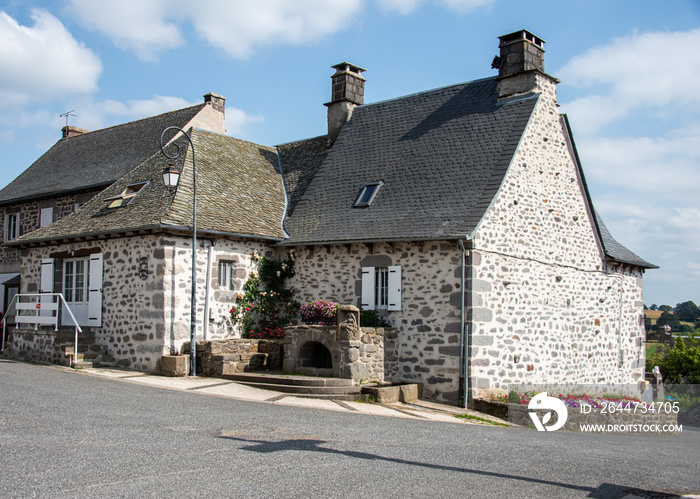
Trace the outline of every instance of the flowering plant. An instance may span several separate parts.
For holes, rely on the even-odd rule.
[[[316,301],[302,305],[299,312],[305,324],[311,324],[316,323],[324,325],[334,325],[337,320],[337,315],[338,303],[324,300],[316,300]]]
[[[270,327],[264,328],[258,332],[251,331],[249,335],[250,338],[261,339],[280,339],[284,338],[285,334],[285,330],[281,327],[277,326],[278,327]]]
[[[589,405],[595,408],[601,408],[610,403],[613,402],[622,409],[633,408],[635,404],[642,403],[639,399],[632,398],[624,396],[590,396],[586,394],[579,395],[569,394],[563,394],[551,394],[552,397],[556,397],[563,401],[566,406],[572,408],[578,408],[582,405]],[[516,403],[528,405],[530,401],[536,394],[536,392],[531,392],[519,393],[515,391],[511,391],[508,396],[508,401],[512,403]]]
[[[238,294],[236,303],[230,310],[232,323],[242,325],[243,337],[262,338],[281,338],[285,335],[282,327],[288,325],[297,314],[299,309],[299,303],[293,299],[294,291],[286,287],[285,280],[294,275],[294,260],[290,254],[286,260],[280,260],[263,256],[254,251],[251,260],[258,262],[258,272],[251,271],[241,293]]]

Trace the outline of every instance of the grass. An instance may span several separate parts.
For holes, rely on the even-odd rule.
[[[647,342],[646,347],[646,359],[650,359],[653,354],[655,353],[659,346],[659,343],[653,342]]]
[[[494,421],[476,416],[468,414],[463,414],[459,415],[455,415],[456,418],[463,419],[473,420],[492,425],[499,426],[508,427],[508,424]]]

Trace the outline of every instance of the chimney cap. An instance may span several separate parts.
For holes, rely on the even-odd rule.
[[[509,44],[521,41],[527,41],[542,49],[545,42],[546,41],[527,30],[524,29],[505,35],[499,37],[500,42],[499,47],[502,47]]]
[[[336,72],[332,77],[341,74],[346,73],[350,73],[360,78],[365,79],[361,75],[361,73],[367,71],[366,69],[348,62],[343,62],[330,67],[336,70]]]
[[[72,138],[89,132],[89,130],[84,129],[73,126],[68,125],[61,128],[62,134],[62,138]]]

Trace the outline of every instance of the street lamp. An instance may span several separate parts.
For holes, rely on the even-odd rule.
[[[165,152],[163,143],[164,135],[170,130],[175,130],[180,132],[189,142],[192,152],[193,202],[193,223],[192,246],[192,268],[191,309],[190,348],[190,376],[196,376],[196,257],[197,239],[196,204],[197,200],[196,195],[196,178],[195,155],[193,143],[185,131],[176,126],[169,126],[162,132],[160,140],[160,146],[162,154],[172,160],[176,159],[180,153],[180,147],[176,142],[172,142],[176,149],[174,156]],[[177,186],[179,179],[180,173],[172,163],[163,172],[163,176],[164,184],[169,188]]]

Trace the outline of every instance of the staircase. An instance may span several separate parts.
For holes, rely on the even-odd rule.
[[[313,377],[288,375],[280,373],[270,372],[272,373],[248,373],[226,374],[219,376],[248,386],[290,394],[299,397],[340,400],[356,400],[364,397],[360,395],[361,387],[353,384],[351,379]]]
[[[117,366],[116,359],[109,354],[105,346],[94,343],[94,334],[86,333],[81,333],[78,339],[78,353],[75,352],[74,338],[72,333],[64,336],[59,330],[57,338],[59,342],[59,347],[65,357],[65,365],[76,368],[109,367],[113,367]]]

